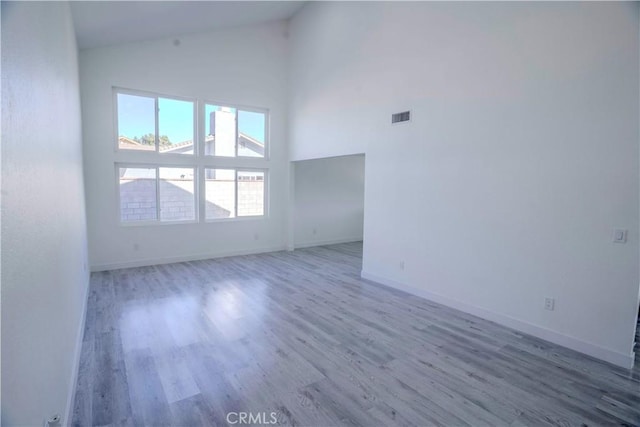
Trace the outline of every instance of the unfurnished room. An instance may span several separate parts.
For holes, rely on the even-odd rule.
[[[1,1],[2,128],[1,133],[1,422],[3,426],[55,427],[70,426],[581,426],[640,425],[640,2],[186,1]]]

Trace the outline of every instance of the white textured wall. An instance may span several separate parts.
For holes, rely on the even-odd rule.
[[[55,413],[65,415],[77,361],[76,346],[83,313],[88,280],[85,211],[82,175],[80,104],[78,82],[77,53],[73,28],[67,4],[62,2],[30,3],[2,2],[2,280],[2,425],[41,426],[45,418]]]
[[[366,152],[364,275],[467,310],[623,365],[631,361],[634,322],[638,302],[639,148],[639,69],[638,3],[330,3],[309,3],[294,19],[291,26],[291,152],[293,160]],[[413,110],[412,123],[389,126],[391,112]],[[629,228],[628,244],[612,244],[612,227]],[[542,304],[547,296],[556,298],[556,311],[545,311]]]
[[[174,38],[85,50],[80,52],[80,70],[83,117],[85,177],[86,181],[90,263],[95,270],[120,266],[155,263],[238,253],[281,249],[285,247],[288,185],[286,113],[287,49],[286,23],[279,22],[270,24],[179,37],[181,44],[174,46]],[[270,160],[260,160],[256,163],[244,162],[246,166],[269,167],[270,215],[262,219],[245,219],[214,223],[137,226],[121,226],[118,221],[117,196],[114,161],[123,159],[114,150],[115,132],[112,91],[113,86],[206,100],[269,108],[271,113],[270,130]]]
[[[362,240],[364,215],[364,171],[365,160],[364,155],[353,155],[295,162],[294,187],[294,243],[296,247],[313,246],[332,243]]]

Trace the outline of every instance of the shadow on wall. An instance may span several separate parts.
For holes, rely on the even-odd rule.
[[[120,183],[120,217],[122,221],[133,221],[156,220],[156,196],[155,179],[134,179]],[[193,180],[159,180],[160,189],[161,219],[169,221],[174,220],[188,220],[195,219],[195,201],[193,192],[183,187],[193,186]],[[231,211],[207,200],[206,205],[206,217],[211,218],[231,218]]]

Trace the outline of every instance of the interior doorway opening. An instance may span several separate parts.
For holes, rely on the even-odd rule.
[[[293,188],[292,195],[292,247],[299,248],[360,241],[363,241],[365,171],[365,154],[350,155],[293,162],[292,173]]]

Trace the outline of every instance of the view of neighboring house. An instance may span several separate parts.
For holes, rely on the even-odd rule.
[[[238,140],[238,156],[248,156],[252,157],[257,156],[263,157],[264,153],[264,143],[243,133],[239,133]],[[160,153],[188,154],[193,154],[193,140],[189,140],[169,145],[160,145],[159,150]],[[119,136],[119,148],[123,149],[149,151],[154,151],[155,147],[152,145],[141,143],[125,136]],[[206,154],[214,155],[213,147],[215,147],[216,135],[207,135],[205,139],[206,147],[211,147]]]
[[[151,221],[159,219],[165,221],[196,220],[194,169],[171,167],[163,168],[119,167],[120,189],[120,217],[122,221]],[[262,215],[264,211],[264,173],[260,171],[237,171],[233,169],[212,169],[205,169],[205,215],[207,219],[219,219],[240,216]],[[210,113],[209,129],[205,138],[205,155],[236,157],[236,109],[221,106],[218,110]],[[237,157],[264,157],[265,143],[240,131],[237,138]],[[193,139],[174,143],[165,137],[161,137],[158,149],[160,153],[194,155]],[[155,151],[155,144],[145,143],[140,137],[119,136],[119,149],[147,151]],[[235,208],[237,199],[237,213]],[[160,201],[159,207],[156,200]]]
[[[210,113],[209,129],[205,138],[205,155],[232,157],[236,157],[236,137],[237,125],[236,110],[228,107],[221,107],[217,110]],[[238,131],[237,146],[237,156],[254,157],[263,157],[265,152],[265,143],[245,133]],[[163,136],[160,141],[159,148],[159,153],[188,154],[193,154],[193,141],[189,140],[173,143],[168,138]],[[155,146],[150,143],[145,143],[138,138],[119,135],[119,149],[150,151],[155,151]]]

